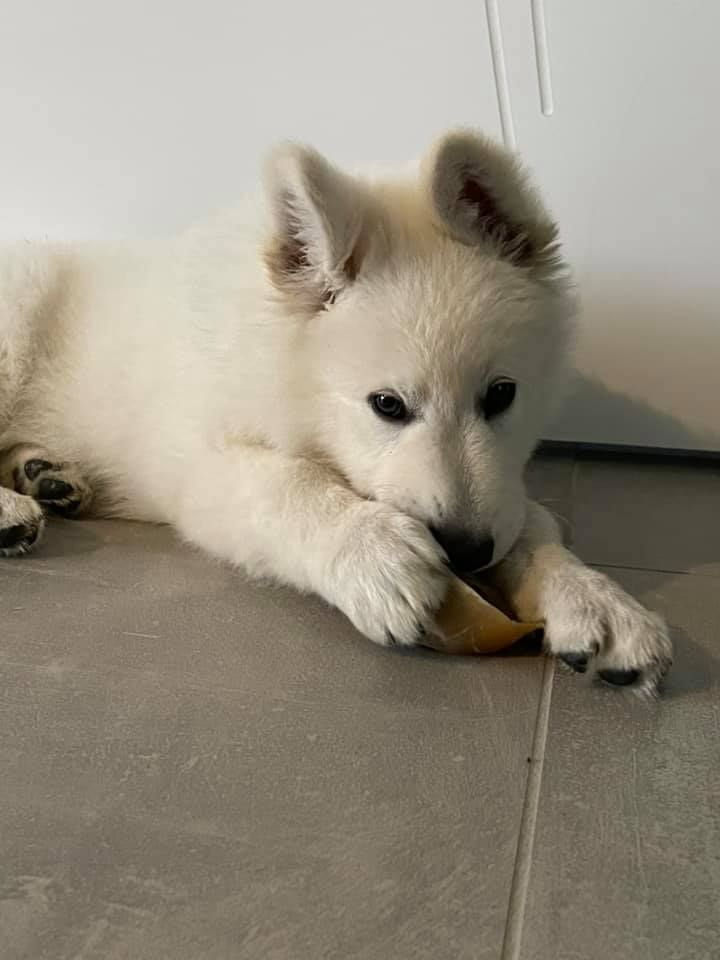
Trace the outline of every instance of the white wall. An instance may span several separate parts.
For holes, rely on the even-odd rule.
[[[410,160],[442,129],[457,123],[478,124],[499,138],[501,133],[484,4],[479,0],[363,0],[359,3],[219,0],[0,0],[0,237],[99,237],[169,231],[230,202],[255,181],[261,155],[272,141],[289,136],[311,141],[339,162],[382,165]],[[719,6],[700,0],[534,0],[536,12],[545,7],[554,103],[551,117],[540,112],[530,0],[486,0],[499,14],[507,72],[507,93],[519,149],[532,162],[560,220],[571,258],[577,266],[585,308],[579,361],[580,387],[553,432],[555,438],[720,450],[720,274],[716,267],[720,201],[719,126],[717,121]]]
[[[250,0],[1,0],[0,59],[0,237],[51,235],[81,237],[143,233],[175,227],[227,203],[255,180],[260,156],[274,140],[289,137],[309,140],[340,162],[385,164],[408,161],[450,123],[475,122],[499,133],[483,6],[458,0],[417,0],[411,4],[367,0],[349,5],[326,0],[271,3]]]
[[[606,0],[594,3],[571,0],[539,0],[536,8],[545,8],[553,112],[542,113],[536,66],[533,22],[529,0],[504,0],[503,19],[509,83],[518,147],[535,168],[561,225],[568,252],[578,274],[583,305],[582,334],[578,356],[580,384],[553,433],[557,438],[612,443],[720,450],[720,270],[718,266],[718,225],[720,221],[720,123],[716,103],[720,89],[720,5],[700,0]]]

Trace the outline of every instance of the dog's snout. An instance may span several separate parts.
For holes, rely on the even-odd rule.
[[[434,537],[446,552],[451,567],[459,574],[470,574],[486,567],[492,562],[495,546],[494,539],[490,536],[479,536],[467,533],[463,531],[451,528],[438,528],[432,527],[431,531]]]

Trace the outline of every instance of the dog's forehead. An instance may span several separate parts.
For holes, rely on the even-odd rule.
[[[402,390],[425,402],[444,404],[464,401],[469,391],[480,387],[484,377],[496,370],[504,355],[516,347],[532,304],[533,292],[520,271],[490,255],[439,237],[435,243],[396,250],[384,263],[367,272],[349,294],[327,313],[315,336],[316,360],[326,367],[328,380],[344,383],[353,395],[384,387]]]
[[[383,277],[384,294],[393,299],[402,314],[403,302],[412,307],[419,320],[432,325],[435,320],[461,322],[470,315],[476,319],[491,315],[508,303],[526,299],[531,289],[525,271],[481,248],[468,246],[440,236],[434,242],[419,249],[399,250],[389,261]]]
[[[446,365],[453,368],[476,362],[514,338],[533,311],[537,293],[520,270],[493,257],[456,243],[394,265],[377,289],[377,296],[386,327],[386,350],[395,349],[412,358],[412,362],[432,371]]]

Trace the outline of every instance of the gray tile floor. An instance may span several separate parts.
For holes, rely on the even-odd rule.
[[[720,467],[548,458],[532,466],[531,487],[564,518],[579,554],[610,569],[636,595],[665,612],[675,628],[677,663],[662,701],[648,705],[558,670],[531,650],[505,657],[469,660],[384,651],[358,638],[340,616],[315,601],[276,588],[248,585],[237,575],[175,543],[167,530],[121,523],[57,523],[35,557],[0,563],[3,625],[0,648],[0,960],[320,960],[324,958],[375,960],[696,960],[720,957]]]

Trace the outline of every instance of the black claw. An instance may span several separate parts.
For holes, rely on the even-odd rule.
[[[640,671],[634,668],[628,669],[618,669],[608,668],[599,670],[598,674],[601,679],[608,684],[615,686],[625,686],[633,684],[637,681],[640,676]]]
[[[44,478],[40,480],[38,487],[38,499],[51,501],[65,499],[74,492],[74,488],[69,484],[62,480],[51,478]]]
[[[585,652],[569,652],[565,653],[559,653],[559,658],[576,672],[581,673],[585,673],[587,669],[589,659],[589,655]]]
[[[32,527],[24,524],[17,524],[4,529],[0,529],[0,548],[11,548],[16,546],[24,541],[32,542],[34,535],[34,531]]]
[[[386,636],[386,641],[388,646],[393,646],[397,645],[396,639],[390,631],[386,631],[385,638]]]
[[[52,469],[53,465],[48,461],[42,459],[34,458],[26,461],[24,465],[24,471],[28,479],[33,481],[43,472]]]

